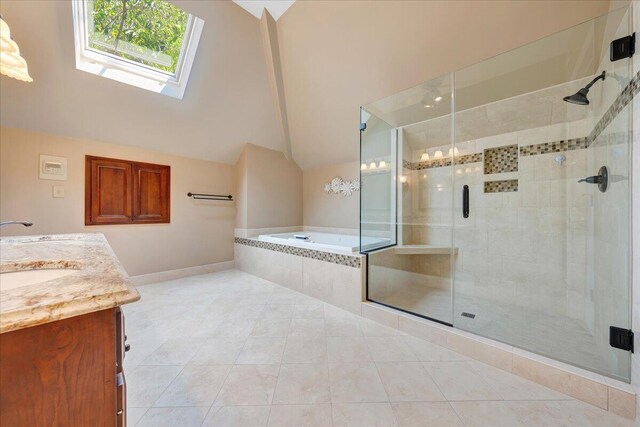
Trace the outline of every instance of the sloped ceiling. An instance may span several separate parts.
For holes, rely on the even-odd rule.
[[[76,70],[75,64],[71,1],[1,1],[0,10],[28,63],[34,83],[25,83],[3,76],[0,80],[0,122],[2,126],[22,128],[78,138],[135,146],[184,156],[234,164],[246,142],[282,151],[281,141],[264,56],[259,21],[230,1],[179,1],[176,5],[203,19],[205,24],[187,89],[182,101]]]
[[[606,13],[609,8],[609,1],[532,1],[297,1],[277,23],[293,158],[305,170],[331,164],[358,160],[359,154],[359,107],[450,72],[470,65]]]
[[[260,20],[264,9],[266,9],[276,21],[294,4],[295,0],[234,0],[232,1],[241,7],[246,10]]]
[[[206,20],[187,90],[182,101],[75,70],[71,1],[2,0],[0,10],[29,65],[34,82],[28,84],[3,76],[0,80],[0,125],[127,145],[231,164],[235,163],[245,142],[277,150],[284,150],[265,61],[259,20],[231,1],[174,1],[178,6]],[[276,23],[293,159],[305,170],[359,159],[359,107],[368,103],[606,13],[610,1],[507,1],[296,1]]]

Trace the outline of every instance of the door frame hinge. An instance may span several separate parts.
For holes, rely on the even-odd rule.
[[[613,62],[617,61],[621,59],[630,58],[634,55],[635,51],[635,32],[632,34],[615,40],[610,43],[610,61]]]
[[[610,326],[610,337],[609,341],[611,346],[615,348],[621,349],[627,351],[634,352],[634,334],[632,330],[613,326]]]

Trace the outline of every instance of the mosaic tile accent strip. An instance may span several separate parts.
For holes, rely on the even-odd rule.
[[[530,156],[556,152],[570,151],[588,148],[600,135],[602,132],[615,118],[632,100],[640,91],[640,70],[630,81],[596,125],[590,134],[585,137],[556,141],[519,147],[519,152],[520,156]],[[403,168],[411,170],[418,170],[449,166],[451,166],[451,160],[448,156],[447,158],[417,162],[403,161]],[[482,153],[476,153],[457,157],[454,164],[463,164],[468,163],[481,162],[483,157]],[[500,167],[502,163],[500,159],[496,161],[488,158],[492,153],[487,156],[487,150],[485,150],[485,174],[496,173],[499,172],[487,172],[487,164],[492,165],[488,170],[494,170],[493,165]],[[627,142],[627,132],[616,137],[622,142]],[[516,169],[505,171],[506,172],[517,171],[517,163]]]
[[[588,147],[588,137],[582,137],[580,138],[576,138],[545,143],[529,145],[520,147],[520,156],[531,156],[555,152],[574,151],[572,150],[584,149]]]
[[[484,182],[484,193],[514,192],[518,192],[518,182],[517,178],[512,180],[488,181]]]
[[[403,160],[403,168],[406,169],[411,170],[415,170],[415,163],[411,163],[413,162],[407,160]]]
[[[361,265],[360,257],[345,255],[322,251],[279,244],[252,239],[242,238],[233,238],[235,243],[244,245],[278,252],[282,252],[287,254],[309,258],[360,269]]]
[[[615,118],[632,100],[636,96],[640,90],[640,70],[630,81],[628,85],[623,90],[596,125],[588,137],[588,146],[592,144],[600,135],[602,132]]]
[[[449,157],[439,159],[434,159],[426,161],[412,162],[404,160],[403,163],[403,168],[411,170],[419,170],[442,167],[451,166],[451,158]],[[482,153],[475,153],[473,154],[456,156],[454,159],[455,165],[473,163],[482,161]]]
[[[518,146],[515,144],[513,145],[484,149],[484,174],[494,174],[499,173],[514,172],[518,171]]]

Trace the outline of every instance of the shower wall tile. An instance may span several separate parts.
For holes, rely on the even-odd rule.
[[[507,133],[480,138],[476,140],[476,149],[479,153],[487,149],[494,148],[511,145],[517,142],[516,133],[510,132],[512,133]]]
[[[603,115],[589,135],[588,138],[589,144],[593,143],[607,127],[624,109],[632,100],[634,97],[640,90],[640,72],[637,72],[625,87],[620,95],[615,100]]]
[[[484,150],[484,174],[492,174],[518,171],[518,145],[510,145],[507,146],[492,148]]]

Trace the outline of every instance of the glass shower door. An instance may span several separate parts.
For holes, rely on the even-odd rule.
[[[609,346],[610,326],[630,329],[630,102],[630,59],[609,61],[609,42],[632,33],[628,12],[625,8],[456,72],[455,147],[459,155],[471,156],[471,162],[455,165],[453,247],[457,252],[454,271],[453,326],[622,380],[630,379],[630,352]],[[586,106],[574,95],[593,80]],[[469,215],[463,214],[463,193],[468,189]]]
[[[448,74],[366,106],[362,109],[364,129],[361,133],[361,174],[362,178],[361,203],[362,250],[367,253],[367,296],[369,300],[450,325],[452,321],[452,264],[454,255],[451,250],[454,152],[452,141],[452,75]],[[381,231],[387,237],[386,244],[368,245],[366,241],[382,237]]]

